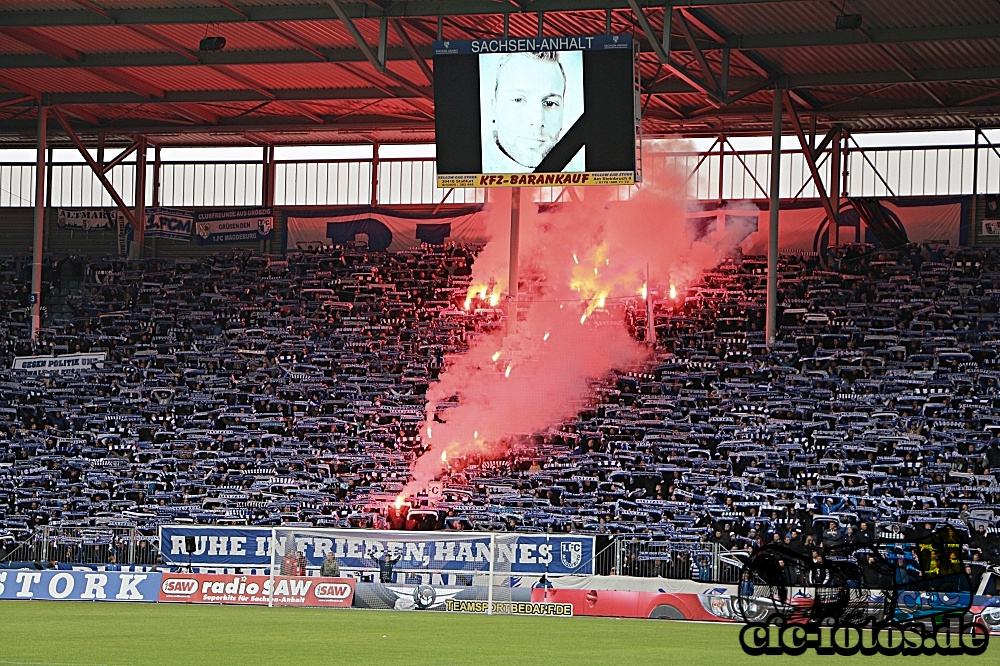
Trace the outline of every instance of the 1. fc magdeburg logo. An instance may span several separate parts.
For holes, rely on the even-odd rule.
[[[562,564],[567,568],[574,569],[579,566],[582,560],[582,543],[578,541],[574,542],[563,542],[560,546],[560,555]]]

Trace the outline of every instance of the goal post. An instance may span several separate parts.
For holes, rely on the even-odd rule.
[[[494,598],[495,574],[495,569],[494,567],[496,559],[495,555],[497,555],[495,534],[491,533],[490,536],[490,542],[491,546],[490,551],[494,556],[491,556],[489,563],[489,575],[488,594],[487,615],[492,614]],[[508,587],[509,589],[510,580],[508,575]]]
[[[278,526],[271,529],[269,605],[283,605],[274,593],[279,578],[320,576],[324,570],[354,579],[354,605],[367,608],[403,610],[458,610],[464,612],[509,613],[512,599],[512,564],[516,559],[518,534],[475,532],[427,532],[286,527]]]

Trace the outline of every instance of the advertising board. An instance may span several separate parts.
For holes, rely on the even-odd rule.
[[[75,601],[157,602],[161,574],[156,572],[133,573],[109,571],[88,572],[82,571],[40,570],[0,570],[0,600],[52,600]]]
[[[272,580],[269,576],[247,575],[169,573],[163,575],[158,596],[159,602],[233,604],[240,605],[267,605],[331,607],[351,607],[353,599],[355,581],[350,578],[330,578],[277,576]]]

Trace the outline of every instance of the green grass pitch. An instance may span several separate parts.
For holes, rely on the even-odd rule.
[[[231,606],[22,601],[0,601],[0,664],[98,666],[216,664],[234,665],[255,664],[306,666],[312,664],[389,665],[507,664],[582,665],[662,664],[672,666],[731,666],[780,662],[788,665],[915,662],[927,663],[1000,664],[1000,640],[994,640],[986,654],[979,657],[822,657],[811,653],[798,657],[749,657],[743,654],[737,642],[738,625],[578,617],[574,618],[489,616],[438,612],[404,612]]]

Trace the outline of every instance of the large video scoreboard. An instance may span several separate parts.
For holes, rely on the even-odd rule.
[[[438,41],[434,43],[434,83],[438,188],[536,185],[632,185],[636,176],[636,86],[634,46],[630,35],[589,36],[497,39],[462,41]]]

